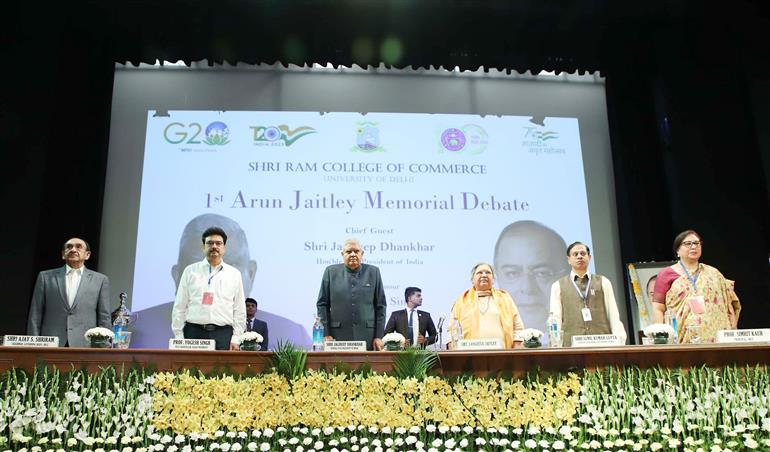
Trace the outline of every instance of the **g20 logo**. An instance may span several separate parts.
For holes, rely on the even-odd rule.
[[[229,143],[229,128],[224,122],[216,121],[209,124],[204,130],[200,124],[193,122],[186,125],[182,123],[176,122],[171,123],[164,128],[164,138],[168,143],[175,144],[199,144],[204,143],[208,145],[224,145]],[[200,136],[203,131],[203,137]]]

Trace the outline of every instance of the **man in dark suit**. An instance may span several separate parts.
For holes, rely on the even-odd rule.
[[[422,304],[422,298],[421,289],[414,287],[407,287],[405,291],[406,309],[393,312],[390,317],[385,328],[385,335],[395,331],[403,335],[407,340],[408,345],[415,343],[422,347],[435,343],[437,339],[437,332],[433,321],[429,313],[418,309]]]
[[[379,267],[363,263],[364,248],[356,238],[350,238],[344,242],[342,251],[343,263],[330,265],[325,269],[317,301],[317,314],[324,326],[325,340],[352,341],[365,341],[369,350],[381,350],[383,346],[382,339],[385,321],[386,307],[386,299]]]
[[[27,335],[59,336],[59,345],[73,347],[86,347],[86,342],[84,335],[87,330],[99,326],[111,329],[110,314],[110,290],[108,277],[84,267],[85,261],[90,258],[91,253],[89,244],[80,238],[72,238],[65,243],[62,252],[62,258],[65,262],[65,266],[40,272],[33,291],[28,320]]]
[[[266,322],[255,318],[258,308],[258,304],[256,300],[252,298],[246,298],[245,302],[246,306],[246,313],[247,315],[245,331],[254,331],[261,335],[263,339],[260,345],[262,350],[267,350],[269,342],[268,333],[268,326]]]

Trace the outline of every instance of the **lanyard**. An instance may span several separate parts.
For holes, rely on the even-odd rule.
[[[592,277],[590,273],[588,275],[588,281],[586,286],[585,293],[581,292],[575,280],[573,279],[572,278],[572,283],[583,302],[585,307],[587,308],[587,303],[588,295],[590,290],[591,282]]]
[[[679,262],[687,278],[690,282],[692,286],[695,293],[697,294],[697,289],[696,284],[699,277],[699,267],[697,271],[693,274],[695,275],[690,275],[690,274],[687,269],[684,265],[680,260]]]
[[[209,271],[208,286],[210,287],[212,279],[223,269],[223,266],[220,265],[212,275],[212,272],[211,265],[209,265]]]

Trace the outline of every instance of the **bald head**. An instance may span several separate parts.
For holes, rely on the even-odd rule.
[[[172,268],[172,274],[176,287],[178,288],[180,278],[184,268],[193,263],[202,260],[204,256],[201,245],[203,232],[212,227],[219,227],[227,234],[227,251],[224,261],[235,267],[241,272],[245,294],[249,295],[252,287],[257,265],[255,261],[251,260],[247,238],[245,233],[238,223],[227,217],[216,214],[203,214],[194,218],[185,226],[180,239],[178,261]]]

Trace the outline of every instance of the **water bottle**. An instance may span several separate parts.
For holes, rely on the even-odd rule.
[[[324,345],[324,328],[319,316],[316,314],[312,330],[312,351],[323,351]]]
[[[128,327],[130,316],[131,314],[126,305],[127,298],[127,294],[123,292],[119,294],[120,302],[118,307],[111,315],[114,335],[113,342],[113,348],[125,348],[126,336],[126,328]]]
[[[558,323],[555,316],[554,316],[553,312],[550,312],[547,321],[548,330],[549,346],[553,348],[556,347],[561,347],[561,337]]]

